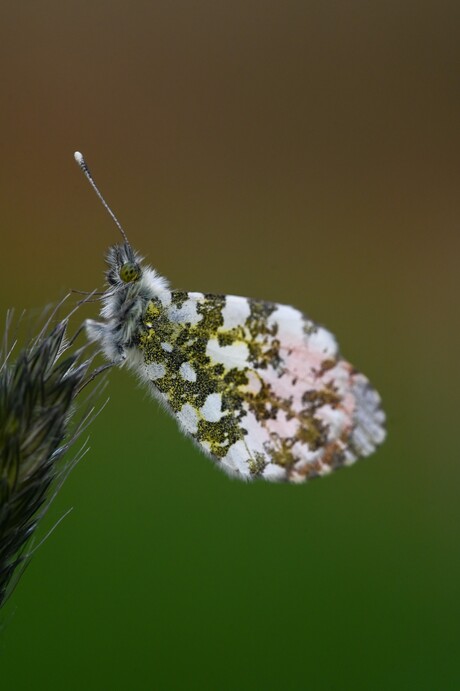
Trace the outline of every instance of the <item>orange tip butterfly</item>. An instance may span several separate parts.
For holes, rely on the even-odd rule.
[[[131,246],[122,227],[100,193],[81,153],[75,152],[75,159],[121,232],[123,242],[110,248],[107,255],[107,287],[102,296],[101,321],[88,320],[86,326],[89,339],[98,343],[109,362],[132,369],[176,419],[181,430],[226,473],[243,480],[262,478],[270,481],[299,483],[323,475],[371,454],[385,438],[384,416],[379,395],[366,378],[341,356],[334,336],[293,307],[244,297],[172,290],[167,280],[147,265]]]

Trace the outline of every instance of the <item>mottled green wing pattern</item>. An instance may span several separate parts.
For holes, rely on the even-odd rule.
[[[188,435],[228,473],[246,479],[261,477],[271,480],[301,482],[313,476],[321,475],[370,453],[384,439],[383,418],[378,395],[364,376],[358,373],[339,355],[334,337],[292,307],[239,297],[165,291],[148,303],[132,348],[128,352],[128,363],[151,382],[153,392],[163,400]]]

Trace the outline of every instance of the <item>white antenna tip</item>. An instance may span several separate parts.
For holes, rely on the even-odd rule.
[[[104,206],[115,223],[120,231],[125,243],[129,246],[129,242],[125,233],[121,225],[115,215],[106,202],[95,183],[84,158],[81,152],[77,151],[74,154],[74,158],[75,160],[86,177]]]

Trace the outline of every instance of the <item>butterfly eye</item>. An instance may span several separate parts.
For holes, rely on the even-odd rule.
[[[123,282],[128,283],[136,281],[140,276],[140,272],[139,268],[135,263],[131,262],[125,262],[121,267],[119,271],[119,277]]]

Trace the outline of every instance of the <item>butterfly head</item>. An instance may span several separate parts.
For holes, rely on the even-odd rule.
[[[127,242],[122,245],[115,245],[110,248],[107,255],[108,270],[106,275],[108,284],[113,287],[119,287],[138,282],[142,275],[141,257],[134,251]]]

